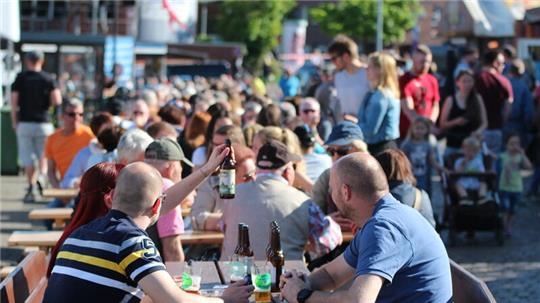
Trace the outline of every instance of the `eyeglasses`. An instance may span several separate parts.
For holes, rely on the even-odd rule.
[[[314,113],[317,111],[313,109],[306,109],[302,111],[304,114]]]
[[[67,113],[65,113],[65,115],[70,117],[73,118],[77,116],[82,117],[83,117],[83,113],[71,112]]]
[[[333,157],[335,155],[344,156],[348,154],[351,148],[352,147],[349,146],[345,147],[341,147],[337,148],[331,147],[327,147],[327,149],[326,150],[329,155]]]
[[[140,115],[144,115],[144,112],[140,111],[135,111],[134,110],[133,115],[137,116]]]

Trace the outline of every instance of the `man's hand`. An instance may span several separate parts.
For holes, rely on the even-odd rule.
[[[349,121],[354,123],[358,123],[358,118],[350,114],[344,114],[343,117],[344,120]]]
[[[228,152],[232,153],[233,160],[234,158],[234,152],[231,147],[230,149],[224,144],[214,147],[214,148],[206,164],[202,167],[201,168],[203,173],[207,175],[211,174],[212,173],[217,170],[223,161],[225,157],[230,153]]]
[[[281,288],[281,297],[286,300],[290,303],[297,303],[297,296],[300,291],[301,290],[308,287],[305,281],[305,276],[295,271],[291,271],[289,275],[284,275],[280,281],[280,286],[283,285]]]
[[[230,284],[228,288],[224,290],[223,294],[221,298],[223,299],[225,303],[233,303],[248,302],[250,297],[253,292],[254,288],[252,285],[245,285],[245,281],[241,280],[231,284]]]
[[[344,217],[338,212],[335,212],[328,215],[330,217],[341,227],[342,231],[351,231],[353,227],[354,223],[353,221]]]

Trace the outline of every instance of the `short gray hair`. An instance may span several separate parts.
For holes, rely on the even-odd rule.
[[[131,163],[137,160],[137,158],[140,153],[144,153],[149,144],[153,142],[154,140],[149,134],[142,130],[138,129],[134,129],[125,133],[120,139],[117,147],[118,157],[119,161],[125,159],[127,163]]]
[[[62,102],[62,112],[66,112],[66,109],[70,108],[83,107],[83,103],[80,99],[76,98],[70,98]]]

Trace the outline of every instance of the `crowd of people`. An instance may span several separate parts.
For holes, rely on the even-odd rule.
[[[227,260],[235,253],[237,223],[249,224],[254,257],[264,260],[269,222],[276,220],[281,228],[283,255],[290,260],[306,259],[311,268],[323,268],[309,276],[293,273],[282,276],[282,295],[293,303],[302,294],[312,302],[354,297],[385,301],[407,300],[429,302],[448,302],[452,298],[448,256],[435,228],[438,223],[431,204],[431,178],[435,172],[464,172],[498,170],[506,233],[510,235],[513,216],[523,194],[538,195],[540,180],[540,89],[533,91],[522,61],[515,58],[510,49],[486,51],[480,64],[476,50],[467,48],[453,74],[456,91],[442,95],[437,78],[432,74],[432,54],[428,47],[420,44],[412,50],[409,70],[393,52],[381,51],[362,58],[353,39],[338,35],[327,49],[331,62],[321,67],[319,80],[303,93],[294,73],[288,69],[279,83],[282,91],[280,100],[272,99],[264,82],[255,77],[206,79],[198,76],[192,80],[150,78],[135,91],[116,86],[100,108],[89,109],[79,98],[64,98],[52,78],[42,70],[43,54],[31,51],[25,55],[25,69],[13,82],[11,99],[13,127],[17,135],[19,156],[29,185],[23,201],[32,202],[42,187],[77,188],[80,196],[73,200],[54,200],[48,207],[76,207],[72,219],[52,253],[45,302],[67,301],[92,292],[89,282],[99,285],[100,296],[128,300],[141,298],[140,288],[158,302],[174,298],[195,303],[202,299],[180,292],[164,271],[163,262],[208,258]],[[236,198],[220,199],[218,167],[228,153],[234,154],[236,169]],[[183,247],[179,236],[188,229],[225,232],[222,247],[195,245]],[[463,176],[456,184],[461,203],[487,194],[481,180]],[[225,302],[244,302],[253,288],[239,282],[222,294]],[[519,169],[535,169],[532,181],[526,189],[519,173]],[[342,231],[353,231],[356,235],[350,245],[342,245]],[[57,131],[51,126],[51,109],[60,106]],[[353,277],[357,277],[349,291],[325,292],[338,288]],[[485,153],[498,157],[492,168],[482,161]],[[456,161],[448,168],[444,160],[457,153]],[[182,208],[191,208],[190,216],[182,218]],[[224,145],[227,139],[233,143],[230,149]],[[110,266],[94,260],[110,260]]]

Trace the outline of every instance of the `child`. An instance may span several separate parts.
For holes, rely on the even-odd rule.
[[[511,236],[511,225],[515,211],[515,205],[520,202],[523,189],[523,181],[520,173],[521,169],[532,169],[532,165],[521,147],[519,134],[510,134],[507,138],[506,147],[506,151],[501,154],[498,162],[500,169],[499,188],[503,211],[505,212],[504,221],[505,232],[507,236]]]
[[[412,127],[410,128],[408,137],[401,145],[401,149],[407,156],[411,163],[413,174],[417,181],[417,187],[424,190],[429,194],[431,194],[431,181],[432,167],[440,171],[445,169],[436,161],[436,149],[429,143],[429,138],[431,122],[427,119],[423,117],[418,117],[413,123]]]
[[[482,154],[480,153],[481,149],[481,144],[475,137],[467,137],[462,144],[462,151],[464,155],[455,162],[454,168],[456,172],[476,172],[480,173],[486,171],[483,161]],[[487,186],[485,182],[481,182],[477,177],[462,177],[457,180],[455,187],[460,200],[471,200],[471,198],[481,198],[486,196]],[[477,197],[472,197],[469,193],[474,192],[478,193]]]

